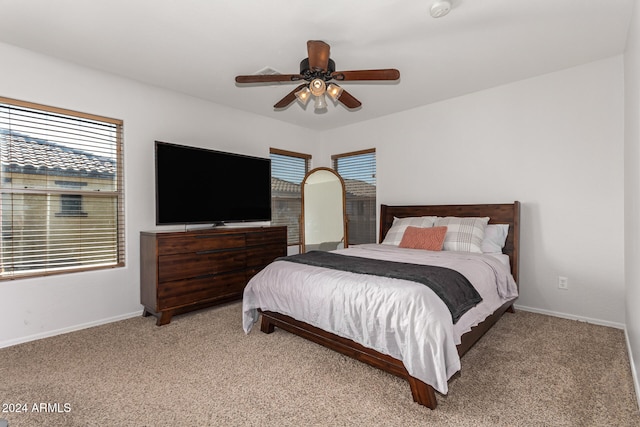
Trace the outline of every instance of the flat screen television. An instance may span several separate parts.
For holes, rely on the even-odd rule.
[[[156,141],[155,150],[156,225],[183,224],[210,224],[220,225],[228,222],[271,221],[271,170],[270,159],[237,154]]]

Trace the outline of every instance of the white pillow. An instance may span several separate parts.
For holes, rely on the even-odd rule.
[[[481,247],[483,253],[502,253],[502,249],[504,248],[508,234],[509,224],[488,224],[485,229],[485,235]]]
[[[482,253],[482,243],[485,233],[485,229],[490,217],[438,217],[435,222],[434,226],[447,226],[447,232],[442,250],[471,252]]]
[[[395,217],[392,226],[387,233],[382,243],[382,244],[395,245],[399,245],[407,227],[410,226],[421,228],[426,228],[433,227],[436,216],[424,216],[420,217],[413,217],[399,218]]]

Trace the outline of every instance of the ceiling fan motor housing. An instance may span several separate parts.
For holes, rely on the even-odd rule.
[[[305,76],[310,75],[313,77],[318,77],[314,75],[314,73],[309,67],[309,58],[304,58],[300,63],[300,74]],[[328,59],[328,66],[326,72],[321,72],[322,75],[326,74],[328,75],[335,72],[335,63],[332,59]]]

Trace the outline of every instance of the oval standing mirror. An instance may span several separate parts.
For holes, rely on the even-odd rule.
[[[347,247],[347,234],[344,180],[333,169],[321,167],[309,171],[302,182],[301,244],[301,252],[307,252],[313,250],[327,251]]]

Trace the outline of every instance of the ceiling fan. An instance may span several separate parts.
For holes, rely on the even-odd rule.
[[[309,40],[307,44],[308,57],[301,61],[299,74],[246,75],[236,76],[235,81],[239,83],[268,83],[305,81],[289,93],[274,105],[274,108],[279,109],[285,108],[297,99],[305,105],[313,95],[315,99],[315,109],[326,109],[325,93],[329,95],[333,100],[341,103],[346,107],[352,109],[360,107],[362,103],[333,81],[355,81],[392,80],[399,80],[400,74],[397,69],[356,70],[352,71],[335,71],[335,63],[330,57],[330,47],[327,43],[317,40]]]

